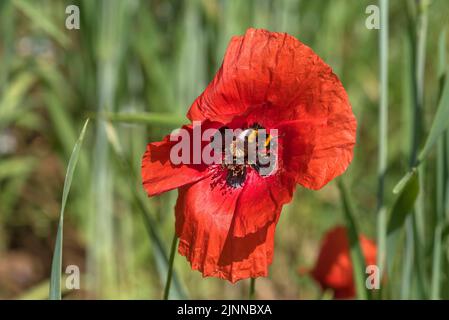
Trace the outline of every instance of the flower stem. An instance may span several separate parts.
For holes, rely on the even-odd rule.
[[[384,272],[385,260],[387,255],[386,248],[387,211],[385,205],[385,177],[387,166],[388,136],[388,68],[388,0],[380,0],[381,25],[379,41],[380,61],[380,90],[379,113],[379,141],[378,172],[378,183],[377,206],[378,211],[377,224],[377,233],[378,245],[377,262],[379,266],[381,277]]]
[[[250,281],[249,296],[249,300],[254,300],[255,296],[255,283],[256,279],[255,278],[251,278]]]
[[[163,300],[168,300],[169,295],[170,291],[171,283],[173,272],[175,253],[176,249],[178,240],[178,238],[175,231],[173,238],[170,251],[169,265],[169,269],[168,269],[166,282],[165,286]]]

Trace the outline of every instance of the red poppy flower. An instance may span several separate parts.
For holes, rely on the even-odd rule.
[[[330,289],[334,291],[334,297],[338,299],[355,298],[355,288],[353,276],[353,269],[350,254],[349,242],[346,228],[342,226],[337,226],[326,233],[322,243],[319,255],[314,269],[310,272],[312,276],[320,285],[324,289]],[[364,236],[360,234],[359,241],[365,259],[366,265],[376,265],[377,248],[375,243]]]
[[[276,129],[278,134],[269,135],[265,144],[276,143],[276,169],[263,175],[259,163],[227,164],[175,164],[170,159],[170,152],[176,143],[166,137],[163,141],[149,144],[142,160],[142,171],[143,185],[150,197],[172,189],[179,188],[179,195],[175,209],[176,217],[176,232],[180,240],[178,251],[187,258],[193,268],[202,272],[203,276],[219,277],[233,282],[250,277],[266,276],[273,257],[275,227],[283,205],[291,201],[296,184],[312,189],[319,189],[334,178],[344,172],[352,159],[355,140],[356,122],[344,88],[330,67],[326,64],[308,47],[290,35],[254,29],[249,29],[244,36],[233,37],[227,49],[221,68],[203,93],[195,100],[187,114],[190,121],[200,121],[201,130],[213,129],[220,133],[224,128],[241,129],[252,134],[263,128],[269,133]],[[190,124],[183,128],[189,132],[195,131],[195,125]]]

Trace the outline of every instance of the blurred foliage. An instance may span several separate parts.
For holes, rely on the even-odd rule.
[[[377,176],[379,77],[378,31],[365,28],[366,7],[377,1],[318,0],[208,0],[138,1],[104,0],[52,1],[0,0],[0,298],[28,296],[49,281],[51,258],[57,228],[65,167],[86,117],[94,117],[86,136],[66,209],[63,265],[78,264],[83,274],[82,290],[66,293],[66,298],[161,298],[165,277],[168,251],[174,226],[173,208],[177,191],[146,200],[139,177],[140,162],[146,143],[159,139],[182,122],[189,106],[202,91],[218,69],[230,37],[253,27],[288,32],[309,46],[332,67],[346,88],[358,122],[358,141],[353,162],[344,177],[359,231],[375,239]],[[447,26],[448,1],[432,0],[426,11],[427,31],[424,43],[424,72],[417,81],[415,66],[421,2],[401,0],[389,2],[389,97],[388,164],[385,181],[385,204],[390,209],[395,202],[394,186],[409,169],[411,148],[421,149],[435,116],[445,74],[440,67],[447,56],[441,31]],[[382,298],[449,298],[447,223],[449,216],[449,134],[444,137],[433,137],[439,146],[425,151],[430,154],[419,169],[421,214],[409,228],[400,224],[397,237],[388,239],[388,252],[396,259],[386,259],[390,272],[388,290],[382,290]],[[298,266],[313,266],[322,233],[331,226],[345,221],[337,184],[333,182],[318,192],[298,188],[293,202],[285,207],[277,229],[274,260],[269,278],[257,280],[257,298],[317,298],[320,290],[310,278],[298,275]],[[177,256],[174,264],[178,281],[172,297],[209,298],[241,298],[248,288],[246,280],[234,285],[216,279],[202,279],[199,273],[191,270],[184,258]],[[71,4],[80,6],[81,30],[67,30],[65,7]],[[414,137],[413,105],[416,98],[416,82],[423,84],[418,140]],[[448,118],[440,118],[437,128],[440,132]],[[404,274],[410,274],[410,287],[404,286]],[[407,252],[416,252],[416,256],[408,260]],[[403,234],[410,230],[414,241]],[[409,294],[400,295],[401,286]],[[409,261],[404,270],[401,261]],[[425,287],[418,291],[420,280]],[[434,282],[430,296],[430,279]]]

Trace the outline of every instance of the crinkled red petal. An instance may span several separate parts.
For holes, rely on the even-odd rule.
[[[266,177],[261,177],[258,173],[253,170],[249,170],[246,181],[236,206],[234,218],[233,233],[235,237],[243,237],[249,234],[256,232],[268,224],[276,220],[281,210],[283,205],[291,201],[293,192],[295,188],[295,180],[286,174],[279,173]]]
[[[208,174],[207,167],[201,160],[199,164],[193,164],[193,153],[198,151],[193,150],[193,141],[194,137],[192,131],[194,126],[188,125],[181,128],[187,131],[189,139],[190,157],[187,164],[173,164],[170,157],[172,147],[182,140],[175,132],[172,137],[177,137],[175,141],[170,141],[170,135],[168,135],[160,142],[149,143],[143,156],[141,170],[143,185],[149,196],[156,195],[202,179]],[[221,124],[206,121],[198,125],[201,130],[200,134],[208,129],[215,129],[220,128]],[[199,152],[200,156],[206,142],[202,141]]]
[[[243,237],[236,237],[233,232],[235,222],[234,216],[243,188],[230,188],[218,182],[212,174],[206,178],[190,185],[179,189],[179,195],[176,207],[176,228],[177,234],[180,239],[179,248],[179,253],[185,256],[190,263],[192,268],[201,272],[205,277],[209,276],[222,278],[234,282],[246,278],[264,276],[268,275],[268,268],[272,261],[276,219],[254,232]]]
[[[282,158],[284,169],[294,176],[297,182],[303,186],[315,190],[321,188],[334,178],[342,174],[346,170],[353,158],[353,150],[355,143],[355,136],[356,126],[355,122],[350,119],[337,119],[318,119],[313,122],[303,121],[297,121],[285,122],[279,126],[280,135],[285,137],[281,140],[283,145],[282,151],[283,153]]]

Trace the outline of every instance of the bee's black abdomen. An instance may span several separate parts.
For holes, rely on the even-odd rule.
[[[234,188],[238,188],[242,186],[244,183],[246,179],[246,175],[247,171],[246,172],[246,167],[242,165],[237,165],[231,168],[228,168],[226,179],[227,185]]]

